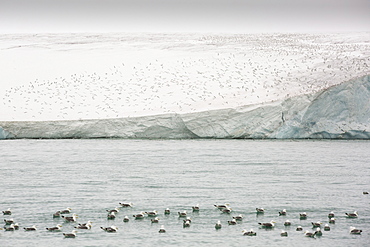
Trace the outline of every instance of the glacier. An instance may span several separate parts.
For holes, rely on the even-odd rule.
[[[0,121],[0,139],[17,139],[28,138],[47,139],[70,138],[117,138],[168,139],[214,138],[227,139],[370,139],[370,75],[365,75],[310,94],[300,95],[280,100],[232,108],[180,114],[172,113],[138,117],[130,117],[111,119],[74,120],[52,121]]]

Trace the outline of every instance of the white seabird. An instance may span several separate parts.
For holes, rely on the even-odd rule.
[[[358,215],[357,211],[352,212],[354,213],[344,213],[346,214],[348,218],[357,218],[358,216]]]
[[[128,222],[129,220],[129,218],[130,217],[126,216],[123,218],[123,222]]]
[[[232,212],[232,208],[228,207],[224,207],[226,208],[221,208],[221,211],[224,213],[226,213],[230,214]]]
[[[107,232],[113,233],[117,232],[118,228],[119,227],[113,226],[109,227],[101,227],[101,229]]]
[[[13,225],[15,229],[15,230],[19,230],[19,224],[18,223],[14,223]]]
[[[327,224],[324,225],[324,230],[326,231],[330,231],[330,226]]]
[[[187,213],[185,209],[183,212],[178,212],[179,217],[186,217],[187,215]]]
[[[229,207],[231,205],[228,203],[224,203],[226,204],[218,204],[220,205],[215,204],[214,206],[219,209],[221,210],[221,209]]]
[[[288,235],[287,231],[282,230],[280,234],[281,236],[285,237],[289,236]]]
[[[322,223],[319,221],[315,222],[311,222],[312,226],[315,227],[320,227]]]
[[[60,211],[60,214],[67,214],[71,213],[72,209],[68,207],[68,208],[65,209]]]
[[[195,212],[200,210],[199,204],[198,204],[192,207],[193,212],[194,210]]]
[[[109,213],[114,212],[114,213],[118,213],[119,212],[119,208],[116,207],[115,209],[107,210],[105,210]]]
[[[133,204],[131,202],[127,203],[120,203],[122,202],[119,203],[121,207],[133,207]]]
[[[14,224],[14,220],[12,219],[4,219],[5,225],[9,225]]]
[[[316,234],[316,236],[322,236],[322,232],[320,227],[317,227],[315,232]]]
[[[61,229],[62,225],[60,224],[59,224],[54,227],[46,228],[47,231],[52,231],[57,232],[61,231]]]
[[[80,224],[77,226],[74,227],[77,229],[89,229],[87,230],[91,229],[92,225],[92,223],[93,222],[89,221],[86,223]]]
[[[231,221],[228,221],[228,224],[231,225],[236,225],[237,223],[236,219],[232,219]]]
[[[157,210],[152,210],[154,211],[149,211],[144,213],[146,214],[150,217],[156,217],[158,214]]]
[[[83,225],[88,225],[92,226],[93,221],[92,223],[92,221],[88,221],[88,222],[80,224],[79,225],[85,226]]]
[[[24,227],[23,229],[26,231],[36,231],[37,229],[35,225],[34,225],[30,227]]]
[[[315,237],[316,233],[316,232],[313,233],[309,231],[305,231],[304,234],[304,236],[309,237],[313,237],[311,238]]]
[[[78,231],[74,230],[70,233],[63,233],[64,237],[67,238],[75,238],[77,234],[77,232]]]
[[[286,209],[283,209],[283,210],[279,212],[279,216],[285,216],[286,214]]]
[[[3,212],[3,215],[11,215],[12,213],[10,208],[6,209],[8,210],[1,211]]]
[[[190,224],[192,221],[190,217],[185,217],[187,218],[182,221],[184,222],[188,221]]]
[[[302,219],[306,219],[307,218],[307,214],[308,213],[304,212],[299,214],[301,220]]]
[[[351,226],[350,229],[350,234],[361,234],[362,230],[356,228]]]
[[[191,223],[192,222],[188,220],[184,220],[183,225],[183,227],[190,227]]]
[[[161,224],[160,230],[159,228],[159,233],[165,233],[166,231],[163,224],[162,226]]]
[[[108,212],[107,219],[109,220],[113,220],[117,217],[116,216],[114,212],[110,212],[109,214]]]
[[[151,223],[158,223],[160,219],[161,218],[156,217],[153,219],[151,219]]]
[[[170,214],[170,209],[168,208],[166,208],[164,212],[164,214]]]
[[[252,230],[254,229],[249,230],[251,231],[244,230],[242,231],[243,235],[248,236],[255,236],[258,234]]]
[[[264,223],[257,223],[263,227],[261,228],[273,228],[274,227],[276,222],[272,220],[270,222]]]
[[[145,216],[145,212],[141,211],[143,212],[141,212],[137,214],[132,216],[136,219],[143,219]]]
[[[244,218],[242,214],[240,214],[236,216],[233,216],[233,220],[234,218],[235,220],[240,221],[244,219],[242,218]]]
[[[75,226],[74,228],[79,229],[85,229],[90,230],[92,226],[90,225],[77,225],[79,226]]]
[[[284,226],[291,226],[291,222],[288,220],[287,219],[284,223]]]
[[[72,216],[66,216],[62,215],[62,218],[64,218],[66,222],[76,222],[76,221],[78,217],[78,215],[74,213]]]
[[[220,220],[219,219],[215,225],[216,230],[217,229],[221,229],[222,227]]]
[[[15,229],[14,224],[10,224],[9,226],[5,226],[4,229],[6,231],[15,231]]]
[[[264,213],[265,212],[264,208],[256,208],[256,213],[261,214],[259,213]]]
[[[53,218],[57,218],[61,216],[61,212],[59,211],[58,211],[53,214]]]

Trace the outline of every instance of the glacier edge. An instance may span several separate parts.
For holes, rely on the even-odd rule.
[[[298,96],[279,101],[241,107],[233,109],[224,109],[193,113],[181,114],[164,114],[151,116],[111,119],[79,120],[51,121],[0,121],[0,139],[42,138],[47,139],[70,138],[130,138],[153,139],[189,139],[193,138],[270,139],[370,139],[370,74],[334,86],[313,94]]]

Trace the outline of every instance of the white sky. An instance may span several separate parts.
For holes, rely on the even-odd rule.
[[[370,31],[370,0],[364,0],[0,0],[0,33],[36,33],[79,32],[215,32],[244,33],[277,32],[335,32],[358,31]]]

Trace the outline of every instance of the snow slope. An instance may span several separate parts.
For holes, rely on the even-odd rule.
[[[226,109],[184,114],[168,114],[153,116],[114,119],[65,121],[32,121],[0,122],[1,126],[17,138],[134,138],[263,138],[309,138],[370,139],[370,76],[364,76],[313,94],[294,97],[285,100],[231,109]]]
[[[3,35],[0,39],[0,99],[0,120],[28,121],[97,119],[131,117],[175,113],[180,114],[229,108],[280,100],[286,98],[318,91],[351,79],[370,74],[370,50],[369,33],[317,34],[277,34],[220,35],[200,34],[67,34]]]

